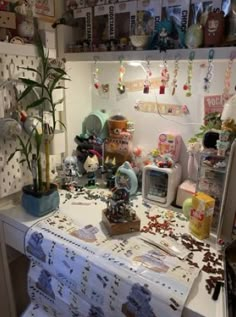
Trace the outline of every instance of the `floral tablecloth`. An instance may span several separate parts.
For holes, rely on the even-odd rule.
[[[181,316],[184,305],[195,279],[200,271],[194,266],[142,241],[139,234],[124,235],[111,238],[107,235],[101,223],[92,219],[90,212],[94,212],[94,218],[101,219],[101,212],[105,205],[104,199],[99,199],[98,195],[88,199],[84,196],[77,196],[69,201],[61,201],[61,210],[40,221],[28,230],[25,239],[25,251],[31,262],[28,278],[28,289],[31,303],[22,317],[36,316],[75,317],[164,317]],[[68,216],[67,207],[69,210],[73,206],[73,216],[76,212],[76,219]],[[163,208],[159,212],[163,215]]]

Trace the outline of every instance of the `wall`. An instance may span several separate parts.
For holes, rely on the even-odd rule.
[[[188,156],[185,145],[188,139],[198,132],[203,116],[203,104],[204,98],[207,94],[203,90],[203,80],[207,71],[207,60],[203,61],[194,61],[193,65],[192,96],[186,97],[183,87],[187,77],[187,61],[179,61],[178,87],[174,96],[171,95],[172,88],[168,88],[165,95],[159,95],[159,90],[155,89],[151,90],[150,94],[144,96],[143,92],[129,92],[122,96],[117,96],[116,90],[119,73],[119,63],[116,62],[112,63],[107,62],[97,63],[99,70],[99,81],[103,84],[109,83],[110,87],[110,93],[109,98],[100,97],[93,85],[93,79],[94,63],[87,63],[87,67],[82,62],[75,62],[67,63],[67,69],[71,68],[70,72],[72,81],[70,87],[66,93],[70,101],[66,100],[66,112],[68,117],[67,124],[69,128],[68,133],[68,153],[70,153],[77,147],[73,140],[74,136],[81,132],[81,122],[82,118],[91,111],[90,101],[92,104],[92,110],[105,109],[110,115],[121,113],[135,123],[134,146],[140,145],[150,150],[156,146],[158,134],[165,131],[178,133],[182,136],[184,143],[182,148],[181,161],[184,168],[184,177],[187,176],[186,168]],[[161,117],[157,114],[139,112],[134,109],[137,100],[179,104],[188,106],[189,114],[180,117],[170,116]],[[228,60],[218,60],[214,62],[214,71],[210,91],[208,95],[219,95],[223,93],[225,71],[228,63]],[[125,81],[141,80],[145,80],[145,74],[141,67],[133,67],[127,64],[124,64],[126,68]],[[160,62],[150,62],[153,77],[160,77]],[[236,77],[234,65],[232,72],[233,75],[232,80],[231,91],[233,94]],[[169,61],[170,84],[173,78],[173,61]],[[88,79],[88,72],[90,68],[90,82]]]

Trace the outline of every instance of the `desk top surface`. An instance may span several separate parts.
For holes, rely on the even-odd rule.
[[[223,317],[223,305],[224,301],[223,298],[224,292],[222,291],[217,301],[212,300],[206,289],[206,280],[208,277],[207,273],[201,272],[196,280],[188,297],[183,314],[184,317],[193,316],[212,317],[214,316],[219,317]],[[65,193],[61,192],[61,198],[60,211],[74,221],[84,225],[88,224],[88,219],[90,224],[99,224],[101,220],[101,209],[105,207],[105,202],[98,200],[91,200],[89,199],[71,195],[70,199],[66,198]],[[39,221],[49,216],[37,218],[26,213],[19,203],[10,202],[0,208],[0,217],[2,221],[15,228],[25,233],[28,229]],[[141,219],[142,226],[146,217],[145,213],[146,207],[142,203],[142,198],[140,197],[134,200],[134,206],[138,215]],[[178,218],[178,222],[177,226],[179,231],[188,232],[188,223]],[[201,256],[195,253],[195,259],[201,266]]]

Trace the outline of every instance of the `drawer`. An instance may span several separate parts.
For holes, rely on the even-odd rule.
[[[23,254],[24,254],[24,239],[25,233],[22,231],[6,223],[5,222],[3,226],[4,228],[5,243]]]

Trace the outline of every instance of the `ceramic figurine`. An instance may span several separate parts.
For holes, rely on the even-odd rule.
[[[104,169],[105,169],[104,173],[106,174],[106,184],[107,188],[111,189],[115,187],[115,175],[117,168],[116,163],[116,159],[114,158],[112,159],[107,156],[105,160]]]
[[[67,186],[77,186],[79,177],[81,176],[79,172],[78,161],[76,156],[69,156],[65,158],[64,163],[64,169],[63,167],[64,172],[65,184]]]
[[[88,156],[84,163],[84,168],[87,173],[87,177],[88,181],[87,185],[88,187],[95,186],[96,184],[96,176],[95,172],[97,171],[99,166],[99,162],[97,156],[95,155],[91,156],[93,157],[89,156]]]

